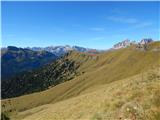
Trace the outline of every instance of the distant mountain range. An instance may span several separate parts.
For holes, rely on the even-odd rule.
[[[117,43],[118,44],[113,45],[113,48],[111,49],[118,49],[127,47],[133,44],[143,45],[147,44],[151,42],[152,42],[154,41],[150,38],[145,38],[147,39],[142,39],[141,41],[137,43],[134,41],[132,41],[128,39],[125,40]]]
[[[102,51],[100,50],[94,49],[81,47],[79,46],[72,46],[72,47],[68,45],[64,45],[66,46],[55,46],[41,47],[28,47],[26,48],[34,51],[43,51],[44,50],[52,53],[56,55],[57,56],[61,56],[72,50],[74,50],[80,52],[96,53],[98,53]]]

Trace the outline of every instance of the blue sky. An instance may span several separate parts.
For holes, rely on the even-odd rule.
[[[120,41],[128,38],[129,39],[138,41],[144,38],[152,38],[156,40],[159,40],[160,31],[158,18],[159,14],[159,8],[160,2],[106,2],[108,1],[102,2],[53,2],[26,2],[23,1],[19,2],[2,2],[2,46],[7,46],[12,45],[20,47],[35,46],[46,47],[44,46],[69,45],[76,45],[91,48],[102,49],[106,49],[110,48],[114,44]]]

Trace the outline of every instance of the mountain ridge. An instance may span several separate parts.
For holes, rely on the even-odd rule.
[[[2,71],[1,69],[2,80],[4,79],[8,79],[12,77],[16,74],[21,73],[19,72],[29,71],[35,68],[37,68],[46,64],[52,61],[53,61],[58,58],[57,56],[49,52],[45,51],[34,51],[27,49],[22,48],[18,48],[14,46],[9,46],[6,48],[2,48],[1,51],[1,63]]]
[[[29,48],[29,47],[26,49],[30,49],[34,51],[40,51],[44,50],[52,53],[58,56],[61,56],[67,53],[67,52],[75,50],[75,51],[82,52],[88,52],[92,53],[93,50],[95,52],[93,53],[98,53],[102,51],[100,50],[88,48],[77,46],[72,46],[66,45],[64,46],[55,46],[41,47],[35,47]]]

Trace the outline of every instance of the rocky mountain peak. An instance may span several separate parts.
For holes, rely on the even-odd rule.
[[[143,44],[147,44],[151,42],[152,42],[154,41],[150,38],[146,38],[144,39],[143,39],[138,43]]]
[[[131,43],[132,42],[128,39],[125,40],[121,42],[119,42],[112,47],[115,49],[117,49],[124,48],[130,45]]]
[[[136,43],[135,41],[130,41],[132,40],[127,39],[121,42],[119,42],[113,46],[113,50],[114,49],[127,48],[125,47],[129,46],[133,44],[142,45],[143,45],[147,44],[151,42],[152,42],[154,41],[150,38],[144,38],[146,39],[142,39],[141,41]]]

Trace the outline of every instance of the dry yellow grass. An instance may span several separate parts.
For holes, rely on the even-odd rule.
[[[110,120],[129,119],[134,120],[132,115],[135,115],[136,120],[152,120],[156,119],[156,118],[153,113],[157,113],[160,112],[160,106],[157,106],[158,102],[159,102],[160,98],[156,98],[157,92],[160,92],[160,71],[155,70],[157,71],[155,72],[150,72],[144,73],[142,78],[142,74],[137,75],[129,78],[113,82],[109,84],[99,86],[99,88],[95,89],[95,91],[88,93],[56,103],[43,105],[38,107],[21,112],[17,113],[19,117],[24,118],[21,120]]]

